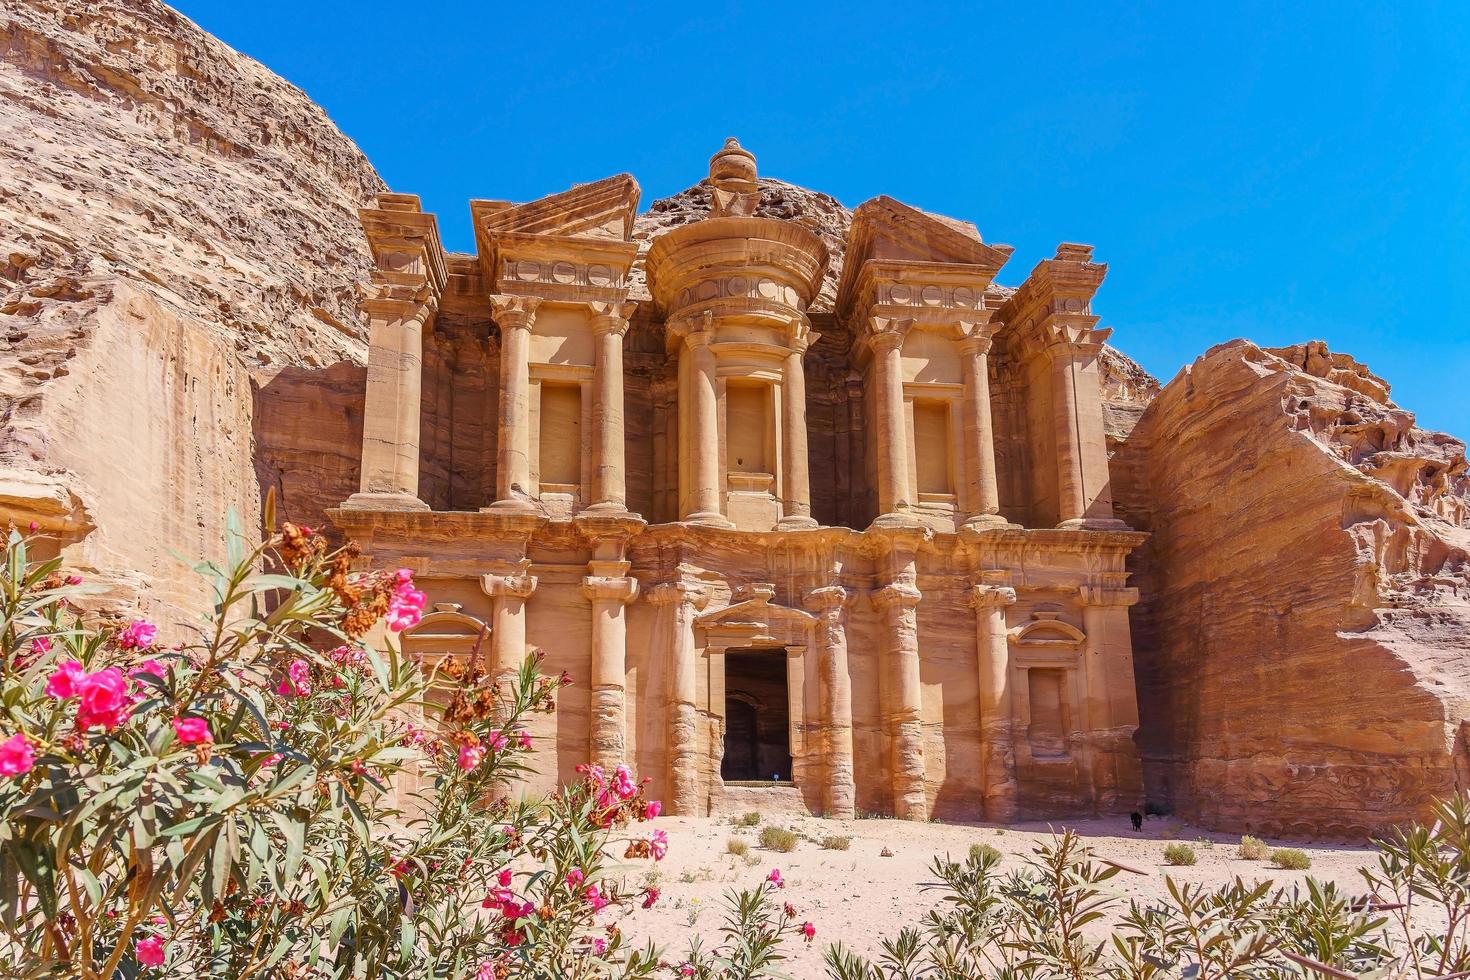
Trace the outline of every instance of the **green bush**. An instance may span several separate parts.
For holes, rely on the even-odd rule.
[[[1267,860],[1270,855],[1270,849],[1265,842],[1257,838],[1249,836],[1243,836],[1238,849],[1238,855],[1241,860],[1260,861]]]
[[[728,853],[738,856],[743,856],[749,851],[749,845],[747,841],[742,838],[732,836],[727,839],[726,848]]]
[[[761,846],[766,849],[785,853],[793,851],[798,847],[798,835],[790,830],[769,825],[762,828],[760,838]]]
[[[852,842],[851,838],[847,836],[842,836],[828,835],[821,838],[821,845],[824,849],[833,850],[845,851],[849,850]]]
[[[971,845],[969,849],[969,858],[971,862],[978,864],[1001,861],[1002,852],[993,846],[985,843],[977,843]]]
[[[1271,852],[1270,859],[1275,866],[1287,870],[1308,870],[1311,865],[1311,859],[1305,851],[1297,848],[1277,848]]]
[[[1197,863],[1197,855],[1192,846],[1182,842],[1177,842],[1167,845],[1163,853],[1167,864],[1179,866],[1191,866]]]
[[[747,812],[745,814],[732,818],[732,825],[739,827],[757,827],[761,822],[761,815],[757,812]]]

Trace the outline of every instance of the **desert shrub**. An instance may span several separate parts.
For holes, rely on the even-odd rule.
[[[1303,850],[1296,848],[1278,848],[1271,851],[1270,860],[1275,866],[1287,870],[1306,870],[1310,868],[1311,864],[1310,856]]]
[[[1265,842],[1257,838],[1249,836],[1243,836],[1237,852],[1240,859],[1254,861],[1266,860],[1270,854],[1270,849]]]
[[[832,850],[845,851],[849,850],[852,842],[851,837],[847,836],[828,835],[821,839],[821,846],[825,849]]]
[[[119,628],[85,614],[75,603],[90,588],[55,560],[30,561],[31,541],[12,532],[0,548],[0,956],[0,974],[111,980],[116,977],[465,977],[521,970],[538,975],[650,976],[657,957],[598,927],[599,909],[657,900],[656,891],[627,893],[603,876],[612,842],[626,857],[662,858],[666,838],[632,832],[632,824],[659,813],[628,770],[585,769],[581,779],[545,800],[514,802],[504,792],[528,767],[530,716],[552,709],[561,680],[539,678],[534,656],[494,679],[476,657],[430,670],[363,640],[385,620],[390,634],[416,624],[425,601],[408,572],[353,572],[355,550],[329,550],[319,536],[288,524],[256,550],[232,532],[224,564],[200,564],[214,600],[196,628],[168,637],[142,619]],[[425,728],[408,722],[436,683],[455,693]],[[408,772],[423,786],[409,811],[397,809],[389,784]]]
[[[726,845],[726,849],[728,853],[738,856],[743,856],[749,851],[749,845],[747,841],[741,838],[732,836],[727,839]]]
[[[748,812],[732,819],[732,823],[738,827],[757,827],[761,822],[761,815],[757,812]]]
[[[969,851],[970,862],[977,864],[987,861],[998,862],[1002,857],[1002,852],[998,849],[991,845],[982,843],[971,844]]]
[[[790,830],[772,825],[768,825],[762,828],[760,836],[760,843],[762,848],[785,853],[793,851],[797,848],[799,839],[796,833]]]
[[[1197,856],[1193,847],[1186,843],[1176,842],[1166,846],[1164,850],[1164,857],[1167,864],[1179,866],[1191,866],[1197,863]]]

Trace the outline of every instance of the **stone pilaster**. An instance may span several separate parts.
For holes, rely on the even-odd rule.
[[[844,612],[850,594],[842,587],[833,585],[813,590],[806,597],[805,606],[817,614],[816,640],[821,688],[821,702],[824,706],[826,786],[824,796],[826,815],[838,819],[849,819],[856,815],[852,720],[852,695]]]
[[[664,612],[660,614],[668,660],[668,733],[669,785],[665,800],[670,815],[699,815],[702,811],[699,796],[698,753],[697,669],[694,629],[695,613],[707,604],[710,595],[704,588],[686,581],[658,584],[647,591],[648,600]]]
[[[1094,804],[1101,814],[1138,807],[1142,792],[1142,782],[1133,737],[1138,725],[1138,710],[1134,682],[1128,609],[1139,600],[1138,589],[1118,586],[1124,578],[1123,572],[1102,576],[1104,582],[1085,585],[1079,589],[1085,638],[1082,659],[1086,730]]]
[[[637,306],[633,303],[593,303],[593,328],[596,339],[596,356],[594,372],[595,399],[592,416],[595,429],[591,509],[618,512],[627,511],[623,375],[623,344],[630,318]]]
[[[1006,609],[1017,601],[1014,588],[993,584],[982,584],[972,587],[971,602],[976,610],[981,752],[982,768],[981,780],[986,819],[1002,823],[1014,820],[1016,815],[1018,788],[1015,769],[1013,719],[1014,711],[1011,697]]]
[[[530,332],[541,300],[523,296],[495,295],[490,298],[495,320],[501,329],[500,404],[496,498],[492,507],[503,510],[530,510],[531,468],[530,464],[529,367]]]
[[[874,317],[872,321],[872,332],[867,341],[871,347],[873,380],[876,388],[876,439],[879,499],[880,515],[897,515],[911,510],[908,465],[909,454],[906,410],[900,352],[910,321],[890,320]]]
[[[884,707],[891,744],[894,814],[898,819],[924,821],[928,819],[919,651],[916,608],[921,599],[921,593],[913,586],[902,582],[895,582],[873,593],[874,604],[884,613],[887,642],[885,653],[888,693]]]
[[[583,589],[591,603],[592,622],[591,677],[591,757],[593,762],[608,770],[626,760],[626,629],[625,606],[638,595],[638,582],[627,576],[629,562],[592,561],[589,565],[589,575],[583,579]]]
[[[520,666],[527,653],[525,603],[537,587],[537,579],[529,573],[531,563],[528,558],[517,561],[503,560],[492,563],[492,571],[481,576],[481,588],[492,599],[491,672],[496,682],[505,688]]]
[[[807,439],[806,396],[803,356],[816,335],[808,335],[797,339],[784,361],[782,398],[783,412],[783,516],[777,526],[792,529],[815,527],[818,523],[811,517],[811,503]]]

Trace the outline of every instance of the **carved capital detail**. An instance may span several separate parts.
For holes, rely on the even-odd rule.
[[[881,610],[887,610],[893,608],[914,609],[922,599],[922,595],[918,589],[912,586],[900,583],[893,583],[871,593],[871,598],[875,606]]]
[[[1139,602],[1140,594],[1137,588],[1127,587],[1123,588],[1089,585],[1079,586],[1079,595],[1083,606],[1131,606]]]
[[[493,318],[502,331],[517,328],[529,330],[532,326],[541,300],[535,297],[499,294],[489,296]]]
[[[1017,595],[1015,589],[1011,587],[990,585],[977,585],[972,587],[969,599],[970,604],[977,608],[1002,607],[1014,604],[1017,600]]]
[[[809,591],[803,601],[804,608],[817,612],[822,612],[840,609],[850,599],[851,595],[845,588],[837,585],[830,585]]]
[[[875,316],[869,318],[869,332],[867,336],[867,342],[874,350],[883,352],[900,349],[914,321],[908,318],[895,318]]]
[[[679,581],[656,584],[645,590],[644,594],[649,602],[655,605],[670,605],[680,602],[689,604],[698,610],[704,609],[711,597],[709,589],[705,586],[695,583]]]
[[[601,336],[610,333],[619,336],[625,335],[631,318],[639,305],[635,302],[588,302],[588,306],[593,315],[593,330],[596,335]]]
[[[509,597],[528,598],[536,589],[538,582],[537,578],[529,574],[530,560],[524,560],[517,562],[508,562],[505,570],[481,575],[481,588],[488,595],[495,597]]]
[[[592,601],[610,600],[625,604],[634,600],[638,594],[639,590],[637,579],[630,577],[587,576],[583,580],[583,592]]]

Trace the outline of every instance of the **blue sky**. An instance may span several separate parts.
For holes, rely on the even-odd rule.
[[[850,207],[879,193],[976,223],[986,239],[1017,248],[999,280],[1015,284],[1061,240],[1093,243],[1111,271],[1095,306],[1119,345],[1165,381],[1209,346],[1241,335],[1270,346],[1317,338],[1367,361],[1425,426],[1470,433],[1470,3],[1106,4],[894,5],[596,4],[176,0],[176,6],[213,33],[306,90],[359,145],[394,190],[418,193],[438,215],[449,247],[471,248],[467,202],[472,196],[525,200],[624,170],[638,177],[647,203],[697,182],[724,136],[737,135],[759,158],[762,173],[828,192]]]

